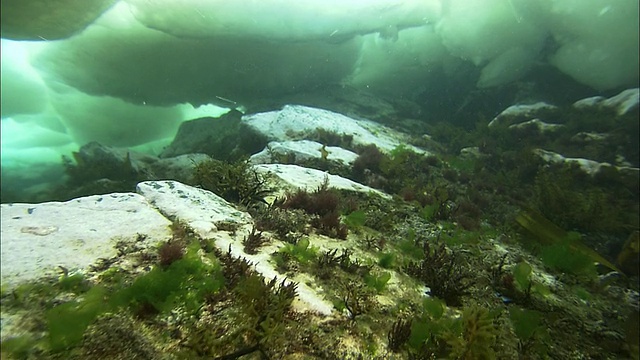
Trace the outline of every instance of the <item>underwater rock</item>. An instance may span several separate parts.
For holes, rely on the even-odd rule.
[[[233,205],[217,195],[209,191],[188,186],[176,181],[147,181],[137,184],[137,192],[143,196],[166,216],[171,218],[188,220],[188,223],[197,234],[204,238],[209,238],[218,231],[215,223],[232,222],[241,225],[250,223],[251,219],[249,215],[236,209]]]
[[[232,257],[243,258],[252,263],[260,274],[269,279],[277,278],[287,283],[297,279],[284,279],[270,262],[270,253],[277,250],[280,245],[274,244],[266,246],[256,254],[245,254],[242,243],[243,237],[251,231],[253,220],[249,214],[238,210],[231,204],[213,193],[174,181],[146,181],[138,184],[137,193],[117,193],[79,198],[63,203],[55,202],[39,204],[1,204],[1,249],[2,253],[1,272],[3,289],[9,289],[27,281],[39,279],[55,271],[86,270],[103,258],[112,259],[121,255],[116,245],[124,242],[134,242],[136,247],[150,248],[172,237],[169,218],[185,224],[204,240],[214,240],[214,245],[222,252],[231,251]],[[300,310],[310,310],[327,315],[332,313],[333,307],[306,284],[300,283],[297,288],[299,301],[294,302],[294,306]],[[233,231],[229,231],[229,224],[235,224]]]
[[[172,179],[183,182],[191,181],[193,168],[203,161],[212,159],[208,155],[199,153],[189,154],[160,159],[154,156],[134,152],[127,149],[105,146],[96,142],[92,142],[82,146],[74,156],[76,164],[67,164],[67,172],[74,186],[70,193],[72,197],[82,196],[88,193],[107,193],[117,191],[132,191],[139,181],[161,179]]]
[[[637,110],[640,102],[640,89],[636,88],[634,89],[630,89],[623,91],[619,94],[608,99],[603,102],[603,105],[607,107],[615,108],[618,114],[619,115],[623,115],[628,113],[634,110]]]
[[[139,195],[130,193],[120,193],[79,198],[65,202],[52,202],[37,204],[0,204],[2,225],[0,234],[2,259],[1,266],[2,285],[12,287],[22,282],[36,279],[59,269],[85,269],[100,258],[109,258],[117,255],[116,242],[129,240],[136,241],[141,235],[145,235],[143,242],[137,242],[138,245],[150,246],[160,241],[164,241],[170,236],[169,221],[148,204],[146,199]]]
[[[480,150],[479,147],[467,147],[460,150],[460,157],[464,159],[472,160],[479,159],[485,156]]]
[[[226,160],[237,146],[243,145],[243,143],[237,141],[240,134],[240,121],[242,114],[236,110],[232,110],[227,113],[217,118],[207,117],[186,121],[180,124],[178,131],[170,145],[165,148],[160,155],[161,159],[185,154],[196,153],[207,154],[221,160]]]
[[[149,164],[156,161],[156,157],[149,155],[130,151],[125,148],[118,148],[103,145],[97,142],[93,141],[82,146],[78,151],[73,154],[79,169],[88,170],[92,173],[90,174],[86,170],[84,175],[95,179],[107,178],[113,180],[143,178],[148,178],[152,177]]]
[[[331,134],[335,134],[339,137],[349,137],[353,146],[358,146],[374,144],[383,152],[388,152],[401,145],[408,136],[379,124],[368,120],[357,120],[331,111],[299,105],[285,105],[282,110],[248,115],[242,117],[243,124],[256,133],[262,135],[270,141],[282,141],[306,139],[312,138],[319,131]],[[407,145],[412,150],[421,153],[426,151]]]
[[[617,114],[620,116],[638,109],[640,101],[640,89],[636,88],[624,90],[619,94],[607,99],[601,96],[590,97],[576,101],[572,106],[577,109],[602,108],[610,108],[615,109]]]
[[[334,146],[325,146],[318,142],[307,140],[296,141],[270,142],[264,150],[251,156],[250,161],[253,164],[264,164],[277,163],[298,164],[313,159],[325,160],[340,165],[351,165],[356,159],[358,155],[348,150]]]
[[[373,193],[390,200],[391,196],[380,191],[339,176],[330,174],[320,170],[301,167],[302,166],[283,164],[261,164],[253,166],[258,173],[269,173],[274,175],[287,185],[285,187],[304,189],[308,191],[312,191],[320,187],[326,178],[328,182],[328,186],[332,188],[346,190]]]
[[[609,137],[609,134],[604,133],[584,132],[579,132],[570,138],[570,142],[581,144],[585,144],[604,141]]]
[[[558,124],[552,124],[544,122],[536,118],[531,120],[516,124],[510,125],[509,128],[512,129],[524,129],[535,128],[539,133],[552,132],[556,131],[564,127],[564,125]]]
[[[579,158],[573,158],[565,157],[560,154],[542,149],[535,149],[534,153],[547,162],[552,163],[575,163],[586,173],[592,176],[600,172],[602,168],[609,167],[614,166],[608,163],[603,163],[591,160]],[[640,173],[640,169],[638,168],[623,166],[615,166],[616,169],[619,170],[621,174],[627,174],[637,177]]]
[[[418,117],[421,112],[421,106],[407,99],[385,99],[368,91],[349,86],[329,84],[308,91],[282,95],[276,98],[263,98],[248,105],[246,114],[251,114],[281,109],[288,104],[303,104],[310,107],[319,108],[339,113],[355,119],[363,118],[382,123],[390,123],[397,124],[398,119],[409,117]]]
[[[637,113],[640,100],[640,91],[636,88],[626,90],[608,99],[600,96],[587,98],[577,101],[571,106],[558,107],[541,102],[531,105],[515,105],[508,108],[493,119],[488,126],[492,128],[507,128],[506,136],[514,136],[523,146],[538,149],[537,154],[546,161],[555,162],[569,162],[578,163],[583,170],[592,175],[598,172],[601,167],[615,165],[622,173],[637,173],[638,162],[637,141],[637,120],[633,115]],[[619,144],[628,144],[631,146],[623,146]]]
[[[150,168],[157,178],[166,179],[172,179],[181,182],[190,182],[192,179],[192,169],[197,165],[204,161],[211,160],[211,156],[201,153],[191,153],[168,158],[162,158],[150,164]]]
[[[543,102],[539,102],[534,104],[523,104],[513,105],[509,107],[496,116],[488,125],[490,127],[496,126],[501,124],[516,123],[520,120],[525,121],[531,120],[538,117],[542,114],[557,109],[555,105],[548,104]]]

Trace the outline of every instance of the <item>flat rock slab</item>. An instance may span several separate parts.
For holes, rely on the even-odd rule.
[[[327,178],[329,188],[369,193],[374,193],[384,198],[390,199],[391,196],[378,190],[339,176],[330,174],[320,170],[307,168],[296,165],[286,164],[258,164],[253,167],[258,172],[264,174],[270,173],[280,179],[280,181],[285,183],[287,187],[299,188],[308,191],[315,191]]]
[[[238,225],[244,225],[252,222],[251,216],[238,210],[229,202],[209,191],[185,185],[176,181],[148,181],[137,184],[137,192],[142,195],[161,212],[168,218],[186,221],[191,228],[202,238],[211,238],[218,230],[216,224],[225,223],[234,223]]]
[[[1,279],[3,287],[9,288],[23,282],[37,279],[59,267],[70,269],[85,268],[94,263],[100,258],[110,258],[118,255],[115,246],[118,241],[127,240],[133,241],[140,235],[149,243],[165,240],[170,237],[170,222],[148,203],[143,196],[131,193],[88,196],[64,202],[52,202],[37,204],[1,204]]]
[[[331,146],[325,146],[320,143],[308,140],[300,140],[296,141],[270,142],[264,150],[251,156],[250,161],[253,164],[263,164],[280,163],[283,161],[274,161],[274,158],[284,158],[292,162],[297,163],[315,159],[319,160],[323,158],[322,151],[326,151],[326,161],[342,165],[350,165],[359,157],[356,153],[339,147]]]

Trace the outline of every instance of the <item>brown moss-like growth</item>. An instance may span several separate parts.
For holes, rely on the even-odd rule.
[[[371,290],[367,288],[363,284],[350,281],[343,285],[341,292],[341,300],[342,304],[347,311],[349,317],[353,322],[357,316],[364,314],[372,310],[374,306],[373,294]]]
[[[385,155],[379,150],[377,146],[372,144],[360,148],[358,152],[359,156],[354,162],[352,166],[352,174],[355,179],[361,181],[365,180],[367,172],[380,173],[380,164]]]
[[[353,139],[353,135],[347,134],[339,134],[339,133],[321,128],[317,128],[309,137],[310,140],[316,141],[326,146],[338,146],[349,150],[352,146]]]
[[[467,199],[462,199],[457,202],[457,206],[455,212],[453,216],[456,222],[463,228],[468,231],[474,231],[480,229],[480,221],[482,213],[479,207],[469,200]]]
[[[158,263],[163,267],[167,267],[176,261],[181,259],[184,255],[184,243],[179,240],[172,240],[162,244],[158,250]]]
[[[324,181],[313,193],[300,189],[293,193],[287,194],[286,198],[280,206],[285,209],[301,209],[313,216],[311,224],[323,234],[335,238],[346,239],[348,232],[347,226],[340,221],[340,208],[341,202],[337,191],[329,188],[328,183],[328,177]]]
[[[395,352],[399,352],[404,344],[408,341],[411,334],[411,327],[412,323],[411,320],[399,319],[392,325],[391,329],[388,333],[388,347],[391,351]]]
[[[366,266],[361,264],[357,259],[353,260],[351,259],[352,251],[348,249],[344,249],[340,255],[337,255],[338,249],[334,249],[325,252],[316,258],[316,269],[318,277],[325,280],[329,278],[333,275],[332,269],[338,267],[347,273],[364,275],[371,270],[372,266]]]
[[[470,275],[466,269],[458,262],[456,253],[449,251],[443,243],[432,248],[432,246],[429,241],[424,241],[423,246],[424,259],[422,261],[410,263],[407,267],[406,272],[411,275],[423,281],[430,289],[430,294],[442,299],[450,306],[461,306],[460,297],[467,293],[467,289],[471,286]]]
[[[297,283],[276,279],[266,280],[263,276],[256,272],[252,265],[243,258],[234,258],[229,251],[225,253],[216,250],[216,255],[221,262],[226,281],[224,294],[216,298],[210,298],[209,304],[213,306],[219,301],[225,301],[233,306],[233,309],[224,310],[224,306],[219,309],[228,316],[230,320],[220,327],[202,327],[189,336],[190,347],[200,355],[213,356],[217,359],[236,359],[248,354],[257,353],[263,358],[279,358],[273,355],[279,353],[288,339],[284,333],[291,321],[291,305],[297,293]]]
[[[303,234],[308,232],[307,226],[308,216],[302,210],[288,210],[278,207],[278,203],[274,201],[274,204],[268,207],[260,207],[252,209],[250,212],[255,221],[255,227],[261,231],[272,231],[280,239],[286,241],[286,239],[291,238],[292,234]]]
[[[253,227],[251,233],[244,237],[242,243],[244,247],[244,251],[248,254],[256,254],[258,248],[262,246],[264,243],[269,242],[267,238],[263,236],[261,230],[259,233],[256,228],[257,227]]]

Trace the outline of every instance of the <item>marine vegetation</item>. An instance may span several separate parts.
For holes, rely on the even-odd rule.
[[[498,330],[494,324],[494,316],[485,308],[477,306],[471,306],[464,308],[461,318],[442,334],[450,350],[449,357],[451,358],[465,360],[485,360],[496,359],[496,355],[493,348]]]
[[[290,266],[290,259],[302,265],[306,265],[315,260],[318,255],[318,248],[314,246],[310,245],[309,239],[307,237],[303,237],[294,244],[287,243],[272,255],[279,269],[288,270]]]
[[[411,359],[430,359],[439,358],[462,359],[497,359],[494,348],[498,346],[497,338],[501,331],[494,322],[496,314],[483,307],[476,305],[466,306],[461,309],[461,314],[455,317],[446,313],[446,305],[440,299],[427,297],[423,301],[420,312],[411,319],[398,319],[392,326],[388,333],[388,348],[394,352],[406,351]]]
[[[630,187],[624,184],[616,183],[614,179],[620,179],[622,176],[611,176],[611,179],[604,181],[598,178],[586,176],[578,166],[565,165],[545,167],[540,170],[535,178],[533,197],[531,203],[541,214],[563,228],[592,232],[602,232],[627,235],[631,230],[637,229],[640,221],[634,214],[637,206],[638,196],[637,182]]]
[[[327,130],[323,128],[317,127],[311,134],[306,137],[311,140],[316,141],[326,146],[338,146],[343,148],[348,149],[352,148],[353,135],[347,134],[340,134],[336,132]]]
[[[391,278],[391,273],[387,272],[383,272],[379,275],[372,273],[366,273],[364,276],[364,281],[366,285],[376,290],[377,293],[381,293],[385,289],[388,282]]]
[[[443,243],[433,245],[428,241],[424,241],[422,250],[424,258],[420,261],[411,263],[406,267],[406,272],[412,276],[422,281],[429,287],[431,295],[443,299],[448,305],[455,306],[461,305],[460,297],[466,294],[468,289],[472,284],[471,276],[468,271],[459,261],[459,255],[455,252],[449,250]]]
[[[270,240],[265,237],[261,231],[259,233],[256,228],[257,227],[253,227],[251,231],[248,235],[243,238],[242,243],[244,247],[244,251],[248,254],[257,254],[257,249]]]
[[[60,351],[72,346],[79,344],[87,327],[93,322],[98,315],[107,311],[110,307],[105,304],[104,299],[108,293],[106,289],[102,287],[94,287],[82,295],[83,299],[79,301],[68,302],[54,307],[47,311],[46,315],[48,335],[48,346],[54,352]]]
[[[395,352],[399,352],[404,344],[408,341],[411,334],[411,321],[401,318],[394,322],[391,329],[388,333],[388,347],[391,351]]]
[[[87,329],[83,337],[82,346],[79,352],[79,358],[89,360],[125,359],[151,359],[160,358],[162,354],[150,340],[143,335],[143,327],[138,324],[130,315],[114,313],[108,313],[99,316]]]
[[[539,311],[526,309],[515,306],[509,307],[509,317],[513,326],[516,335],[519,341],[518,345],[519,353],[523,356],[527,354],[546,354],[547,343],[550,336],[547,329],[542,322],[543,318],[543,314]]]
[[[81,293],[79,299],[63,303],[46,310],[46,326],[48,333],[47,348],[55,353],[79,345],[87,329],[101,314],[129,309],[138,316],[147,317],[170,310],[179,302],[188,313],[196,311],[205,297],[220,290],[223,284],[222,276],[218,266],[203,263],[197,254],[200,245],[196,242],[190,245],[183,257],[165,265],[156,267],[149,272],[136,278],[132,283],[113,293],[104,286],[94,286]]]
[[[234,304],[230,307],[221,307],[219,315],[232,319],[231,323],[223,322],[214,322],[205,326],[196,322],[185,340],[193,353],[183,354],[188,357],[217,355],[216,359],[233,359],[256,352],[264,357],[270,357],[269,353],[281,351],[281,346],[286,339],[283,335],[283,331],[291,321],[288,317],[292,302],[297,292],[297,284],[286,280],[271,279],[267,280],[253,269],[251,264],[242,258],[235,258],[228,252],[214,251],[222,264],[226,287],[218,294],[208,299],[207,303],[213,308],[222,304]]]
[[[330,270],[333,268],[339,268],[348,273],[354,274],[358,273],[363,274],[367,273],[372,267],[362,265],[357,259],[355,260],[351,260],[352,251],[348,249],[343,249],[340,255],[337,255],[338,249],[334,249],[323,252],[320,256],[317,257],[315,265],[317,274],[322,278],[323,277],[327,278],[331,274]]]
[[[597,262],[614,271],[621,272],[615,265],[593,250],[582,244],[580,234],[575,232],[567,232],[554,224],[543,216],[536,212],[531,210],[526,210],[519,213],[516,217],[516,222],[536,238],[548,247],[542,250],[542,257],[546,264],[566,272],[580,273],[590,271],[593,275],[592,263]]]
[[[340,211],[341,201],[337,191],[329,188],[328,177],[323,182],[317,189],[310,193],[303,189],[299,189],[295,192],[287,194],[283,202],[279,206],[285,209],[301,209],[312,216],[311,223],[321,234],[336,238],[346,239],[348,232],[348,227],[340,219]]]
[[[146,173],[133,164],[129,151],[123,154],[103,146],[95,142],[92,142],[84,145],[80,151],[72,153],[73,159],[63,155],[62,162],[66,176],[66,182],[54,190],[54,197],[65,200],[76,197],[117,192],[134,191],[138,182],[154,178],[151,174]]]
[[[361,283],[353,281],[348,281],[339,285],[338,293],[341,295],[340,300],[334,304],[339,311],[346,310],[349,318],[353,321],[355,321],[357,317],[372,310],[374,306],[373,296],[374,294],[372,290]]]
[[[492,285],[497,294],[502,298],[503,302],[507,303],[516,302],[514,303],[530,304],[534,293],[544,296],[550,294],[550,290],[544,285],[534,280],[533,276],[533,269],[530,264],[523,260],[513,266],[509,272],[504,270],[506,255],[501,258],[499,265],[493,271],[491,275],[492,279]]]
[[[389,154],[383,154],[374,144],[359,149],[359,156],[354,163],[352,169],[352,179],[361,182],[373,187],[381,189],[391,194],[402,194],[407,201],[417,201],[423,205],[429,201],[427,187],[433,186],[435,178],[433,169],[442,165],[435,156],[425,156],[412,150],[405,146],[401,145],[392,150]]]
[[[272,192],[267,186],[267,182],[265,178],[252,168],[247,159],[231,163],[212,159],[198,163],[195,167],[193,178],[193,184],[201,187],[214,193],[231,202],[248,206],[257,203],[265,203],[264,198]]]
[[[251,209],[251,214],[255,221],[256,228],[261,231],[272,231],[281,240],[290,242],[286,239],[290,239],[292,234],[302,234],[308,232],[307,226],[308,216],[301,210],[289,210],[280,208],[277,204],[281,200],[277,200],[267,207],[259,207]]]
[[[164,243],[159,247],[158,252],[158,258],[160,266],[167,267],[184,256],[184,249],[185,245],[180,241],[169,241]]]

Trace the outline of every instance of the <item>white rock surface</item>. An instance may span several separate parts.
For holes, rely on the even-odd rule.
[[[638,108],[640,101],[640,88],[635,88],[622,91],[621,93],[606,100],[603,103],[604,106],[615,108],[618,114],[619,115],[623,115],[633,110],[634,109]]]
[[[558,108],[553,105],[542,102],[537,103],[533,104],[522,105],[524,104],[513,105],[509,107],[496,116],[488,125],[490,127],[498,125],[502,121],[506,120],[508,118],[517,117],[521,117],[528,118],[532,119],[536,117],[539,111],[546,110],[553,110]]]
[[[264,150],[251,156],[250,163],[255,164],[269,164],[275,162],[272,156],[292,156],[294,161],[296,162],[322,158],[322,152],[323,144],[313,141],[305,140],[296,141],[270,142]],[[326,160],[339,163],[343,165],[349,165],[353,163],[358,156],[357,154],[339,147],[331,146],[324,146],[328,154]]]
[[[619,94],[607,99],[601,96],[590,97],[576,101],[572,106],[579,109],[587,109],[597,107],[609,107],[615,109],[618,115],[623,115],[638,108],[640,103],[640,88],[626,89]]]
[[[514,124],[509,126],[510,129],[524,129],[530,127],[535,127],[540,133],[551,132],[558,130],[564,127],[564,125],[558,124],[553,124],[544,122],[536,118],[531,120],[516,124]]]
[[[573,107],[579,109],[586,109],[588,108],[600,106],[606,99],[605,97],[599,96],[596,96],[592,97],[586,98],[576,101],[573,105]]]
[[[552,163],[560,163],[564,162],[569,163],[577,163],[584,172],[590,175],[594,175],[600,171],[604,167],[610,167],[615,165],[607,163],[603,163],[587,159],[579,158],[571,158],[565,157],[557,153],[541,149],[535,149],[534,153],[542,158],[544,161]],[[622,166],[616,166],[617,169],[623,173],[636,174],[640,173],[640,169],[632,167]]]
[[[602,166],[612,166],[607,163],[601,163],[591,160],[579,158],[567,158],[557,153],[541,149],[537,149],[533,151],[544,160],[548,162],[555,163],[567,162],[568,163],[577,163],[583,171],[584,171],[588,174],[593,175],[599,171]]]
[[[109,258],[117,255],[115,244],[120,240],[135,240],[139,234],[146,235],[144,242],[150,245],[166,239],[170,237],[169,221],[159,213],[140,195],[129,193],[119,193],[85,197],[63,202],[52,202],[37,204],[1,204],[1,277],[3,286],[10,288],[22,282],[36,279],[56,269],[61,266],[69,270],[85,268],[94,263],[100,258]]]
[[[147,181],[137,184],[137,191],[162,213],[168,218],[188,221],[188,225],[193,229],[195,233],[204,238],[212,238],[218,231],[215,223],[226,222],[232,222],[242,226],[251,222],[251,218],[247,213],[239,211],[230,203],[209,191],[192,187],[175,181]]]
[[[328,186],[334,188],[362,192],[371,192],[385,198],[391,198],[391,196],[380,191],[339,176],[330,174],[321,170],[305,168],[297,165],[277,164],[260,164],[253,167],[260,173],[267,173],[272,174],[277,177],[289,187],[304,189],[308,191],[316,190],[324,181],[326,177],[328,180]]]
[[[280,141],[297,140],[312,133],[318,129],[322,129],[342,135],[352,135],[354,145],[365,145],[374,144],[384,152],[388,152],[402,144],[415,151],[421,153],[426,151],[404,143],[408,136],[374,122],[366,120],[357,120],[331,111],[298,105],[287,105],[281,110],[242,116],[242,121],[253,130],[261,134],[271,141]]]

